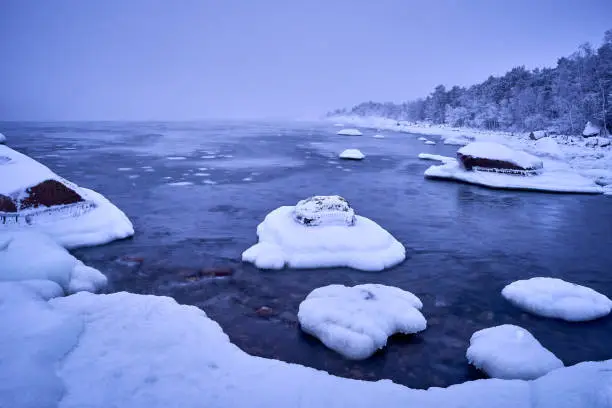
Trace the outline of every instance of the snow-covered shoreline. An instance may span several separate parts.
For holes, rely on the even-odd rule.
[[[414,123],[379,117],[341,116],[329,117],[329,121],[357,127],[439,137],[449,145],[463,145],[473,141],[491,142],[500,143],[518,150],[524,150],[537,156],[547,158],[549,162],[554,161],[557,166],[564,165],[581,175],[591,179],[601,186],[612,185],[612,145],[602,146],[588,146],[588,139],[576,136],[555,135],[545,139],[556,143],[547,143],[540,140],[531,140],[527,133],[516,133],[500,131],[492,131],[470,128],[459,128],[442,125],[434,125],[426,123]]]

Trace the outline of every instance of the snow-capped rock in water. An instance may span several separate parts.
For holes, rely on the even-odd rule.
[[[365,156],[360,150],[356,149],[347,149],[345,150],[339,154],[339,158],[343,159],[356,160],[361,160],[365,158]]]
[[[373,221],[365,217],[356,215],[345,200],[337,196],[317,196],[301,201],[295,206],[283,206],[269,213],[257,228],[259,242],[242,253],[242,261],[254,263],[258,268],[264,269],[301,268],[348,267],[361,270],[380,271],[395,265],[405,260],[405,248],[389,233]]]
[[[348,129],[343,129],[337,132],[338,135],[355,136],[361,136],[362,134],[362,132],[357,129],[351,128],[346,128]]]
[[[125,214],[97,192],[76,185],[62,178],[40,163],[1,144],[0,147],[0,188],[0,232],[12,232],[26,230],[37,230],[48,234],[64,247],[72,248],[82,246],[102,244],[133,235],[133,226]]]
[[[540,344],[527,330],[514,325],[504,324],[475,332],[470,339],[470,345],[465,356],[470,364],[483,371],[490,377],[504,379],[512,379],[533,380],[564,366],[562,361],[551,352]]]
[[[529,138],[533,140],[538,140],[540,139],[548,136],[548,132],[547,132],[543,130],[539,130],[537,131],[533,131],[530,133],[529,134]]]
[[[393,287],[376,284],[365,284],[352,287],[340,285],[331,285],[314,289],[299,306],[298,318],[302,330],[318,338],[329,348],[349,359],[361,360],[367,358],[386,345],[387,338],[396,333],[411,334],[426,330],[426,320],[421,313],[422,304],[419,298],[409,292]]]
[[[424,137],[418,137],[418,138],[417,140],[425,142],[429,140],[428,139]]]
[[[587,287],[567,282],[560,279],[544,277],[537,277],[529,279],[516,281],[506,286],[502,291],[502,295],[515,306],[536,315],[552,318],[556,318],[572,322],[587,321],[600,318],[609,314],[612,309],[612,300],[600,293]]]
[[[584,137],[588,137],[599,136],[601,132],[601,127],[598,126],[589,121],[586,124],[582,134]]]
[[[381,134],[376,134],[372,137],[377,139],[381,139],[385,138],[385,136]]]
[[[435,145],[436,143],[436,142],[428,140],[424,142],[424,144],[429,145]]]
[[[540,159],[525,152],[514,150],[504,145],[488,142],[473,142],[461,148],[457,151],[458,161],[465,170],[496,171],[504,173],[515,172],[520,174],[537,172],[543,168],[543,164]]]
[[[33,231],[22,231],[24,232],[6,233],[0,232],[0,281],[50,280],[60,285],[65,293],[73,293],[81,291],[95,292],[106,286],[107,280],[105,276],[97,270],[85,265],[74,257],[65,249],[48,236],[42,233]]]
[[[0,144],[5,143],[6,141],[6,139],[5,134],[4,136],[1,132],[0,134]]]
[[[298,365],[248,355],[233,344],[219,326],[197,307],[180,305],[170,298],[121,292],[107,295],[81,293],[63,298],[53,298],[52,288],[14,283],[0,283],[0,327],[7,328],[0,337],[0,399],[3,407],[22,408],[58,407],[65,408],[219,407],[254,408],[272,407],[331,408],[399,407],[482,408],[610,408],[612,361],[582,363],[572,367],[558,369],[535,381],[480,380],[443,388],[415,390],[387,381],[360,381],[336,377],[322,371]]]
[[[419,159],[426,160],[439,161],[445,163],[456,163],[456,159],[452,157],[445,156],[432,154],[424,153],[420,153],[418,156]]]

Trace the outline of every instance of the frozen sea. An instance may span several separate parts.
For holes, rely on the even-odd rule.
[[[612,318],[585,323],[569,323],[530,315],[510,305],[499,293],[511,281],[538,276],[552,276],[591,287],[612,296],[612,201],[607,197],[492,190],[464,184],[425,180],[422,172],[433,163],[416,158],[420,152],[453,156],[456,147],[443,145],[425,146],[415,135],[386,132],[384,139],[373,139],[374,131],[363,130],[363,137],[336,136],[338,129],[327,123],[202,122],[184,123],[81,123],[1,123],[0,130],[7,136],[8,145],[35,158],[68,179],[104,194],[130,217],[136,229],[136,237],[104,246],[75,250],[74,255],[109,276],[109,290],[172,296],[179,302],[196,305],[217,321],[235,344],[251,354],[303,364],[346,377],[370,380],[385,378],[416,388],[444,386],[480,377],[478,373],[469,368],[464,356],[472,333],[483,328],[507,323],[522,326],[568,365],[582,361],[612,359],[608,339],[612,330]],[[282,205],[291,205],[312,194],[340,194],[347,198],[358,213],[372,219],[392,233],[408,249],[405,263],[379,274],[342,269],[263,271],[239,261],[242,252],[256,241],[256,227],[268,212]],[[312,289],[334,283],[343,284],[380,283],[407,289],[422,298],[428,329],[413,336],[392,336],[386,348],[366,361],[348,361],[299,330],[296,316],[299,304]],[[235,269],[231,277],[194,279],[185,278],[199,269],[226,266]],[[361,162],[337,160],[338,153],[349,148],[358,148],[368,157]],[[260,316],[255,311],[264,305],[272,309],[272,315]]]

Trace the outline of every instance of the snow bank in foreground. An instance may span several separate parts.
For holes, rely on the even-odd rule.
[[[426,320],[420,312],[422,304],[418,297],[409,292],[393,287],[376,284],[365,284],[352,287],[340,285],[330,285],[313,290],[300,305],[298,316],[302,330],[320,339],[326,346],[347,358],[356,360],[368,358],[375,352],[385,346],[388,337],[396,333],[412,334],[426,329]]]
[[[512,174],[507,174],[490,172],[472,171],[466,171],[456,162],[450,162],[443,165],[429,167],[424,173],[426,177],[436,179],[455,180],[487,187],[499,189],[514,189],[569,193],[582,193],[599,194],[603,192],[602,188],[589,179],[570,171],[564,171],[560,170],[556,171],[546,170],[540,174],[532,176],[520,176]]]
[[[373,221],[365,217],[356,215],[354,225],[329,225],[307,226],[294,220],[294,206],[283,206],[271,212],[256,229],[260,241],[242,254],[242,261],[254,263],[260,269],[281,269],[287,266],[295,268],[349,267],[362,270],[377,271],[394,266],[405,259],[405,248],[393,236]]]
[[[1,132],[0,134],[0,143],[5,143],[6,141],[6,139],[5,134],[4,136]]]
[[[553,370],[563,367],[563,363],[551,352],[545,348],[526,330],[517,326],[507,324],[480,330],[473,334],[470,340],[470,345],[465,355],[470,363],[491,377],[505,379],[517,379],[530,380],[538,378]]]
[[[95,292],[106,286],[107,278],[98,270],[85,265],[74,257],[70,253],[47,236],[37,232],[18,232],[13,234],[0,233],[0,281],[47,280],[55,282],[61,286],[66,293],[74,293],[80,291],[86,291]]]
[[[133,235],[134,231],[131,222],[122,212],[104,197],[95,191],[80,187],[58,176],[45,166],[32,159],[5,146],[0,145],[0,156],[9,159],[0,163],[0,200],[3,196],[9,198],[8,202],[24,202],[23,197],[30,199],[36,193],[27,193],[35,186],[44,186],[37,191],[37,198],[43,202],[53,197],[45,183],[55,188],[60,187],[64,189],[63,193],[73,196],[73,200],[68,204],[38,205],[20,209],[13,208],[11,212],[1,212],[0,232],[12,233],[17,231],[32,230],[44,232],[52,237],[63,246],[71,248],[82,246],[102,244]]]
[[[537,277],[529,279],[516,281],[506,286],[502,291],[502,295],[515,306],[534,314],[545,317],[557,318],[572,322],[593,320],[608,315],[612,309],[612,300],[600,293],[587,287],[567,282],[560,279],[543,277]]]
[[[82,293],[49,301],[24,285],[0,283],[0,327],[11,327],[0,338],[0,400],[4,406],[12,408],[35,408],[59,406],[63,408],[109,408],[225,407],[246,408],[292,407],[311,408],[369,407],[478,408],[609,408],[612,395],[612,361],[585,363],[557,370],[535,381],[483,380],[465,383],[444,389],[413,390],[386,380],[374,382],[349,380],[299,365],[250,356],[232,344],[218,325],[197,308],[179,305],[171,298],[120,293],[101,295]]]
[[[339,154],[339,158],[344,159],[357,160],[361,160],[365,158],[365,156],[360,150],[356,149],[347,149],[345,150]]]
[[[343,129],[337,132],[338,135],[355,136],[361,136],[362,134],[362,132],[357,129],[347,128],[348,129]]]
[[[426,160],[439,161],[445,163],[456,163],[456,159],[452,157],[445,156],[432,154],[424,153],[420,153],[418,156],[419,159]]]

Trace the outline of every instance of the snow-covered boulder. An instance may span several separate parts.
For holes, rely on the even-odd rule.
[[[365,158],[365,155],[358,149],[347,149],[345,150],[339,154],[339,158],[343,159],[356,160],[361,160]]]
[[[385,136],[381,134],[376,134],[372,137],[377,139],[381,139],[385,138]]]
[[[429,145],[435,145],[436,143],[436,142],[428,140],[424,142],[424,144]]]
[[[330,285],[316,289],[309,294],[299,307],[298,317],[302,330],[318,338],[329,348],[349,359],[361,360],[367,358],[386,345],[387,338],[396,333],[411,334],[426,330],[426,320],[421,313],[422,304],[419,298],[409,292],[393,287],[376,284],[364,284],[351,287],[340,285]]]
[[[547,131],[543,130],[539,130],[537,131],[533,131],[529,133],[529,138],[533,140],[538,140],[549,136]]]
[[[599,136],[601,133],[601,127],[595,124],[590,121],[589,120],[586,124],[582,134],[584,137],[588,137]]]
[[[242,261],[254,263],[260,269],[281,269],[285,267],[299,268],[347,267],[371,271],[379,271],[393,266],[405,260],[405,248],[392,235],[370,219],[354,214],[353,210],[345,207],[346,200],[338,200],[338,208],[329,207],[326,203],[337,201],[327,199],[322,202],[318,196],[292,206],[283,206],[269,213],[257,228],[259,242],[242,253]]]
[[[606,147],[610,145],[610,139],[605,137],[591,137],[586,140],[585,145],[585,146],[590,147]]]
[[[62,178],[40,163],[3,145],[0,145],[0,227],[0,232],[12,232],[26,230],[36,230],[44,232],[53,237],[57,242],[66,247],[73,247],[102,244],[133,235],[133,226],[125,214],[97,192],[78,186]]]
[[[425,137],[418,137],[418,138],[417,140],[425,142],[429,140]]]
[[[535,141],[533,148],[535,154],[539,156],[547,156],[556,159],[564,160],[565,155],[557,143],[553,138],[549,137],[545,137]]]
[[[465,170],[470,170],[489,171],[505,173],[516,173],[520,174],[537,172],[543,168],[543,164],[540,159],[525,152],[514,150],[504,145],[490,142],[473,142],[461,148],[457,152],[458,161]]]
[[[5,143],[6,141],[6,136],[1,133],[0,134],[0,144]]]
[[[474,333],[470,340],[470,345],[467,351],[466,356],[469,363],[494,378],[532,380],[540,377],[555,369],[563,367],[563,363],[554,354],[544,347],[527,330],[514,325],[506,324],[481,330]]]
[[[351,128],[345,128],[347,129],[343,129],[337,132],[338,135],[353,136],[361,136],[362,134],[362,132],[357,129]]]
[[[506,286],[502,291],[502,295],[515,306],[536,315],[552,318],[556,318],[573,322],[594,320],[609,314],[612,309],[612,300],[591,288],[567,282],[556,278],[536,277],[530,279],[516,281]]]
[[[95,292],[106,286],[107,280],[105,276],[96,269],[85,265],[73,256],[65,249],[48,236],[39,232],[27,231],[11,233],[0,233],[0,281],[48,280],[59,284],[65,293],[73,293],[81,291]]]

